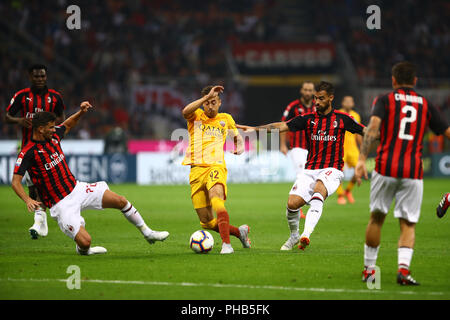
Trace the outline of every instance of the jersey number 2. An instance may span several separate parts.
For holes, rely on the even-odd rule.
[[[412,140],[415,138],[411,135],[405,133],[406,128],[407,124],[416,121],[417,117],[417,110],[413,107],[409,105],[406,105],[401,109],[402,113],[403,113],[407,114],[409,110],[410,111],[410,115],[403,118],[400,123],[400,128],[399,132],[398,137],[403,140]]]

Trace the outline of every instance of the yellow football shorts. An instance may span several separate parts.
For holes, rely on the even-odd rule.
[[[191,197],[193,205],[195,209],[211,206],[211,204],[208,193],[208,190],[218,183],[222,184],[224,188],[225,198],[226,200],[227,192],[227,168],[220,166],[213,166],[209,167],[193,166],[191,169],[189,178],[191,187]]]
[[[345,152],[344,150],[344,155],[343,160],[346,165],[350,168],[352,168],[356,167],[359,156],[359,151]]]

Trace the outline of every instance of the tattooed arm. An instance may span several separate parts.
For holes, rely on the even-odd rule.
[[[381,123],[382,119],[376,116],[372,116],[370,120],[369,124],[365,129],[363,140],[361,147],[359,160],[361,160],[365,161],[367,158],[371,148],[372,144],[378,139],[379,139],[379,130]]]
[[[361,178],[363,177],[368,180],[367,168],[365,163],[368,156],[373,143],[379,138],[379,130],[381,123],[382,119],[377,116],[371,116],[369,124],[364,132],[363,142],[362,143],[359,157],[357,165],[355,169],[355,175],[358,185],[362,184],[361,183]]]

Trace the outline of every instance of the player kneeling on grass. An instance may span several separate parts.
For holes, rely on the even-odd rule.
[[[227,136],[231,136],[234,140],[235,146],[234,154],[242,154],[244,150],[243,140],[239,133],[231,116],[225,113],[218,113],[221,102],[219,95],[223,90],[223,86],[206,86],[201,93],[203,97],[192,102],[183,109],[182,113],[187,122],[189,134],[189,146],[182,164],[191,166],[190,176],[191,194],[192,203],[198,215],[202,228],[213,230],[219,233],[223,241],[221,254],[230,254],[234,252],[230,242],[230,234],[240,239],[244,248],[250,248],[251,244],[248,238],[249,229],[248,225],[243,225],[238,228],[229,224],[229,216],[225,204],[227,193],[227,171],[224,158],[224,146]],[[213,210],[218,216],[214,218]]]
[[[145,223],[138,211],[128,202],[126,198],[110,191],[105,181],[90,183],[77,181],[69,169],[63,152],[61,148],[61,139],[75,126],[82,115],[92,107],[89,102],[82,102],[79,111],[70,117],[59,126],[55,126],[56,115],[49,112],[42,112],[36,113],[32,121],[32,138],[22,149],[15,164],[12,187],[15,192],[26,204],[29,211],[33,212],[41,203],[29,197],[26,193],[21,183],[23,176],[27,170],[45,205],[49,208],[52,218],[56,220],[61,230],[76,242],[76,249],[79,254],[86,255],[106,253],[106,249],[102,247],[91,247],[91,237],[85,228],[85,222],[80,212],[86,209],[96,209],[113,208],[121,210],[127,220],[137,227],[149,243],[165,240],[169,235],[167,231],[160,232],[151,230]]]
[[[286,122],[281,122],[255,127],[236,125],[237,127],[247,131],[254,130],[277,130],[281,132],[305,130],[308,148],[307,162],[303,171],[298,177],[289,194],[286,215],[291,233],[290,238],[282,245],[281,250],[290,250],[300,242],[299,249],[303,250],[310,244],[310,237],[322,214],[324,200],[333,194],[339,186],[344,175],[342,171],[343,166],[344,138],[346,131],[363,135],[364,127],[347,114],[333,109],[332,104],[334,96],[334,88],[332,84],[327,82],[322,82],[317,85],[314,99],[316,111],[292,119]],[[304,231],[300,237],[299,232],[300,208],[309,202],[311,206],[306,216]]]

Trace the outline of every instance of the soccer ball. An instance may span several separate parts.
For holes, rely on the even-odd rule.
[[[214,239],[211,234],[207,231],[203,230],[198,230],[191,235],[190,240],[190,247],[194,252],[199,253],[207,253],[212,250],[214,243]]]

